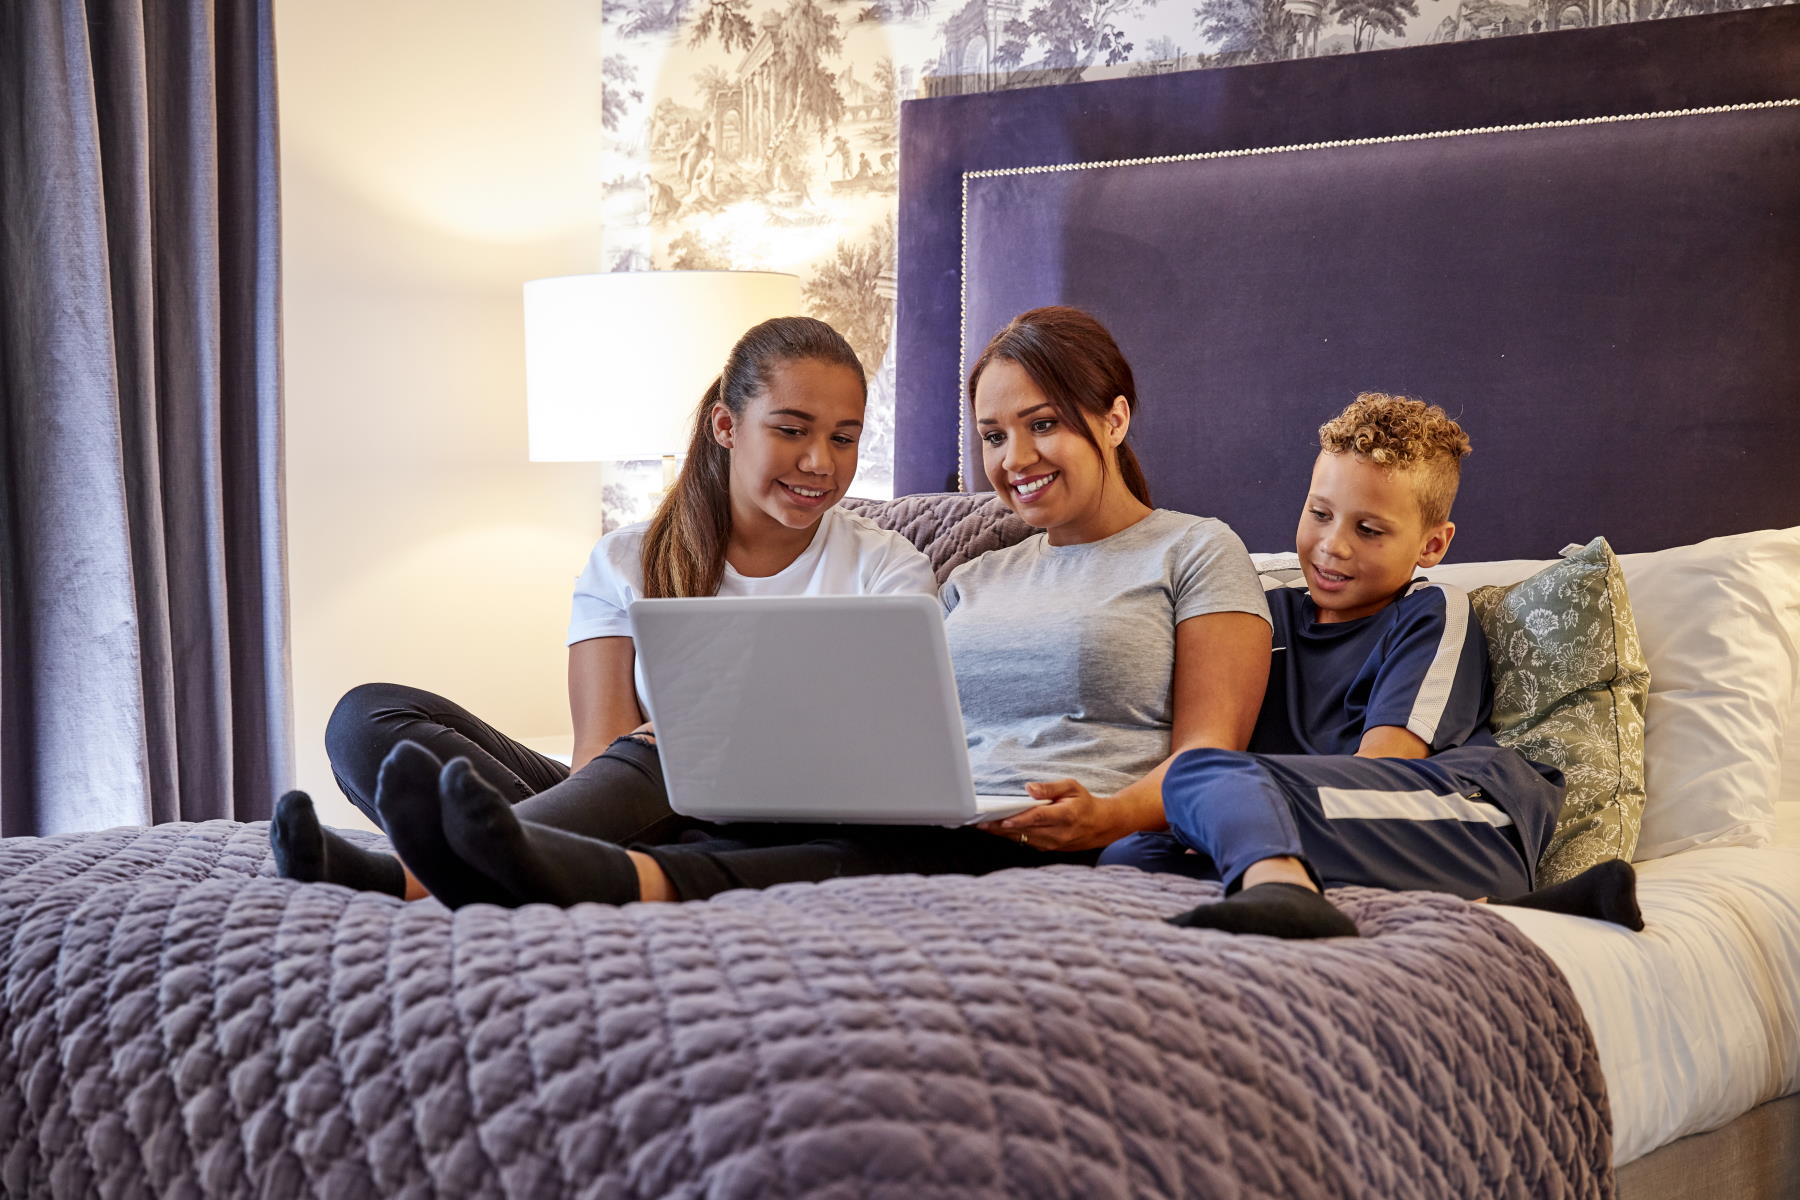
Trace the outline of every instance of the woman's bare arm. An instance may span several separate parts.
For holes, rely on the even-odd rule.
[[[633,673],[635,658],[634,643],[630,637],[617,636],[587,639],[570,646],[568,684],[574,735],[572,769],[578,769],[602,753],[613,740],[641,726],[646,721],[637,703]]]
[[[1145,776],[1115,795],[1114,801],[1121,804],[1121,815],[1135,813],[1131,831],[1166,828],[1161,797],[1162,780],[1174,758],[1187,750],[1208,747],[1242,751],[1248,746],[1267,686],[1273,634],[1269,622],[1252,614],[1229,612],[1192,618],[1178,626],[1170,755]]]
[[[1172,688],[1171,753],[1146,775],[1109,798],[1093,797],[1073,779],[1028,785],[1032,794],[1053,802],[986,827],[1014,839],[1023,833],[1040,849],[1077,850],[1106,845],[1132,832],[1166,829],[1161,796],[1162,782],[1174,757],[1187,750],[1205,747],[1242,750],[1249,745],[1269,675],[1272,635],[1269,622],[1253,614],[1230,612],[1192,617],[1176,627],[1176,657]]]

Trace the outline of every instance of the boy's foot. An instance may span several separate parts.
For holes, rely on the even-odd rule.
[[[400,862],[390,855],[363,849],[319,823],[310,795],[302,791],[289,791],[278,800],[268,834],[280,876],[304,882],[328,882],[358,890],[375,891],[396,896],[404,895],[405,877]]]
[[[506,892],[474,867],[462,861],[445,838],[438,782],[441,764],[435,755],[418,743],[408,740],[399,742],[379,765],[375,808],[401,861],[433,897],[452,909],[475,903],[509,905],[515,902]]]
[[[1624,859],[1612,859],[1599,864],[1566,881],[1511,898],[1492,900],[1496,904],[1531,908],[1607,921],[1640,932],[1644,927],[1635,892],[1635,870]]]
[[[1168,919],[1170,924],[1191,928],[1211,928],[1233,933],[1249,933],[1292,939],[1360,936],[1352,920],[1315,891],[1292,883],[1270,882],[1248,887],[1217,903],[1205,904]]]
[[[541,902],[566,906],[585,901],[620,905],[641,899],[636,867],[627,851],[611,843],[538,824],[520,821],[502,796],[476,772],[468,758],[457,757],[444,766],[439,782],[445,836],[458,855],[509,893],[514,904]]]

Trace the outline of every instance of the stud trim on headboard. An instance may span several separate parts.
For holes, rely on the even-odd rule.
[[[1445,139],[1497,133],[1507,133],[1800,107],[1800,98],[1694,108],[1642,112],[1500,126],[1487,126],[1374,137],[1122,159],[1089,161],[974,170],[962,173],[959,284],[959,337],[958,376],[954,394],[958,396],[957,487],[968,492],[968,406],[962,402],[968,345],[968,214],[970,181],[1004,176],[1053,174],[1066,172],[1291,153],[1306,151]]]

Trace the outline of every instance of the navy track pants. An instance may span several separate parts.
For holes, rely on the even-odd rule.
[[[1121,864],[1219,879],[1235,890],[1246,868],[1265,858],[1291,856],[1304,861],[1322,887],[1349,885],[1442,891],[1469,898],[1513,895],[1533,889],[1536,863],[1554,828],[1564,797],[1560,772],[1530,762],[1508,748],[1465,745],[1425,759],[1360,758],[1351,756],[1264,755],[1213,749],[1189,750],[1172,763],[1162,789],[1170,834],[1139,834],[1116,843],[1102,855],[1101,865]]]

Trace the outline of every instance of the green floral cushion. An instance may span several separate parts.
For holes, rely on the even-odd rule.
[[[1567,797],[1553,836],[1539,863],[1539,885],[1560,882],[1607,858],[1630,858],[1637,842],[1644,801],[1644,712],[1649,680],[1619,562],[1603,537],[1565,551],[1564,559],[1513,585],[1473,589],[1469,598],[1488,640],[1494,679],[1493,730],[1498,741],[1531,759],[1560,769],[1567,779]]]

